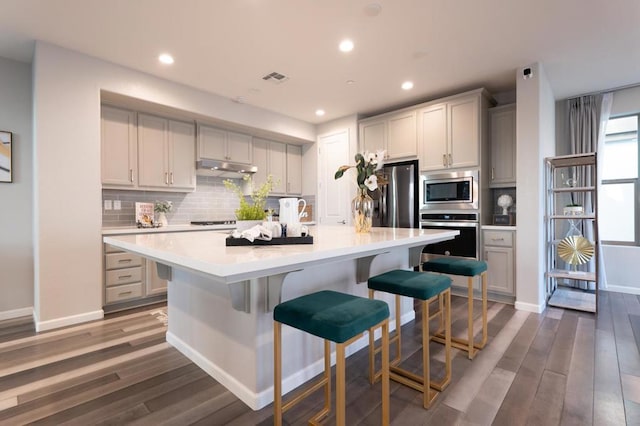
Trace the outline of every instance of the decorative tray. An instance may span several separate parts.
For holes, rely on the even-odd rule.
[[[287,237],[273,238],[269,241],[261,240],[257,239],[252,242],[244,238],[234,238],[230,236],[226,238],[226,246],[250,246],[273,245],[280,245],[303,244],[313,244],[313,236],[293,237]]]

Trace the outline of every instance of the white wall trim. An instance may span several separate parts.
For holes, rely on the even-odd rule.
[[[5,311],[0,312],[0,321],[12,319],[27,316],[33,316],[33,311],[34,313],[33,307],[27,307],[23,308]]]
[[[546,304],[534,304],[516,301],[514,306],[516,310],[520,310],[525,311],[537,313],[542,313],[546,307]]]
[[[104,312],[101,308],[100,310],[64,317],[40,322],[35,311],[34,310],[33,317],[36,328],[36,332],[41,332],[86,322],[96,320],[104,319]]]
[[[615,285],[607,284],[607,288],[600,288],[600,290],[604,291],[617,292],[638,295],[640,295],[640,288],[636,287],[628,286]]]

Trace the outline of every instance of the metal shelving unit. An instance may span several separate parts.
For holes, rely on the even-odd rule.
[[[597,177],[596,153],[580,154],[545,158],[546,209],[545,213],[546,231],[546,292],[548,305],[597,313],[598,283],[598,256],[597,195],[596,183]],[[584,251],[594,251],[588,261],[578,265],[564,259],[559,253],[559,246],[563,246],[565,258],[567,246],[571,238],[585,237],[592,246],[581,247]],[[565,205],[570,204],[578,204],[582,205],[582,212],[565,212]]]

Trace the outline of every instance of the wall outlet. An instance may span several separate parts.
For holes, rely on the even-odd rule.
[[[113,209],[116,210],[121,210],[121,200],[113,200]]]
[[[112,200],[104,200],[104,210],[112,210]]]

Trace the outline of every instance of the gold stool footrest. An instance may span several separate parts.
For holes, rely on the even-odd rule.
[[[469,352],[469,343],[468,339],[461,338],[455,337],[451,337],[451,346],[464,351]],[[485,347],[486,342],[482,342],[480,343],[474,342],[472,352],[468,355],[471,360],[479,351]],[[435,333],[431,338],[431,340],[438,343],[445,344],[445,338],[444,334],[440,333]]]

